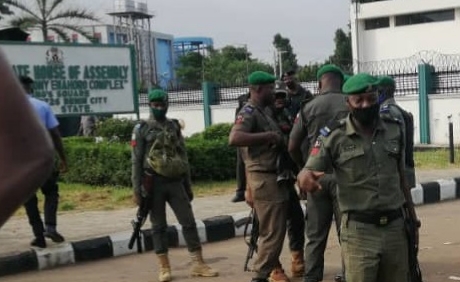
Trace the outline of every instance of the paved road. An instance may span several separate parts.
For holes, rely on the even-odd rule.
[[[460,200],[433,205],[428,205],[417,207],[417,211],[423,225],[420,236],[421,248],[419,257],[425,282],[436,282],[455,281],[448,278],[451,276],[460,277],[460,225],[458,225],[458,216],[460,212]],[[63,281],[82,282],[117,282],[140,281],[156,281],[156,261],[153,253],[134,255],[56,269],[39,272],[33,272],[14,276],[2,277],[2,282],[59,282]],[[195,282],[202,281],[250,281],[250,274],[241,272],[246,249],[241,237],[223,242],[204,245],[205,256],[210,265],[220,270],[221,276],[217,278],[203,279],[192,278],[188,277],[188,271],[189,265],[186,250],[182,248],[171,250],[174,280]],[[331,231],[326,257],[325,282],[332,281],[332,277],[340,270],[340,251],[336,239],[335,232]],[[286,247],[281,258],[285,268],[289,269],[289,254]]]
[[[130,229],[130,222],[133,218],[135,214],[135,208],[110,211],[95,211],[81,212],[77,213],[73,212],[61,213],[58,217],[58,228],[68,241],[75,241],[107,235],[114,233],[126,231]],[[32,239],[31,229],[25,216],[12,218],[0,231],[0,257],[4,254],[19,251],[23,251],[29,249],[29,243]],[[196,218],[201,219],[219,215],[226,215],[238,212],[248,211],[248,206],[244,203],[231,203],[230,200],[233,195],[214,196],[198,198],[193,201],[193,207]],[[460,177],[460,169],[449,169],[447,170],[426,170],[417,172],[417,183],[431,181],[444,178]],[[177,222],[172,212],[168,206],[168,222],[173,223]],[[151,224],[147,223],[146,227]]]

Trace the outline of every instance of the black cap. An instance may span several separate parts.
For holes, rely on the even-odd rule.
[[[24,85],[30,85],[34,83],[34,80],[28,76],[24,76],[23,75],[19,76],[19,78],[20,82]]]

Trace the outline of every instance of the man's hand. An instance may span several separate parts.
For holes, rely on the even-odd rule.
[[[299,188],[300,192],[302,196],[306,194],[308,192],[312,193],[322,188],[318,181],[324,174],[324,172],[313,171],[305,169],[302,169],[298,175],[297,178],[297,184]]]
[[[249,207],[253,208],[253,200],[252,193],[249,187],[246,187],[245,194],[245,200],[248,206],[251,206]]]

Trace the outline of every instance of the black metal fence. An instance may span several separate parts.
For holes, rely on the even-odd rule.
[[[413,56],[401,59],[372,62],[358,63],[353,64],[355,74],[359,69],[359,72],[368,72],[374,75],[387,75],[393,77],[396,83],[396,96],[415,96],[419,94],[418,68],[420,64],[428,64],[433,65],[431,74],[432,80],[432,87],[430,94],[460,95],[460,55],[449,55],[441,54],[431,51],[418,53]],[[171,107],[179,107],[198,106],[203,105],[203,90],[200,88],[168,88]],[[215,94],[212,103],[215,104],[227,105],[236,103],[238,96],[247,93],[248,89],[245,79],[241,79],[239,83],[232,85],[216,85],[214,89]],[[314,94],[318,94],[317,81],[309,81],[307,82],[300,82],[302,86],[310,91]],[[148,107],[147,96],[144,92],[139,98],[141,107]]]

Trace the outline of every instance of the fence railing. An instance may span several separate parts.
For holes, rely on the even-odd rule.
[[[429,94],[437,94],[460,95],[460,55],[448,55],[430,51],[424,51],[407,58],[372,62],[364,62],[354,63],[355,73],[358,66],[360,72],[368,72],[374,75],[387,75],[393,77],[396,83],[396,91],[395,96],[415,96],[419,94],[419,79],[418,68],[420,64],[427,64],[432,65],[431,76],[432,80]],[[172,88],[168,90],[170,101],[170,106],[177,107],[196,106],[203,105],[203,98],[204,96],[202,88]],[[248,87],[243,78],[239,83],[232,85],[220,85],[216,84],[214,91],[215,95],[213,99],[213,104],[229,104],[236,103],[238,96],[247,93]],[[300,84],[314,94],[318,93],[317,81],[300,82]],[[140,107],[148,107],[147,95],[144,93],[139,96]]]

